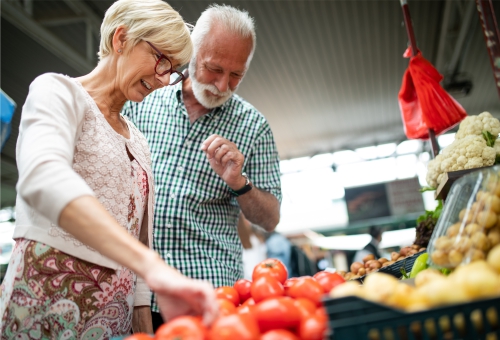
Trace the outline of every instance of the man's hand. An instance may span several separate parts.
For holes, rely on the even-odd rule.
[[[232,190],[239,190],[245,186],[246,179],[241,174],[244,161],[244,157],[235,144],[224,138],[216,134],[213,134],[202,143],[201,150],[205,152],[210,165],[213,169]]]

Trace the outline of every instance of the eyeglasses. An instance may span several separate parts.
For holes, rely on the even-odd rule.
[[[193,31],[195,26],[189,23],[185,23],[185,24],[188,29],[191,34],[192,32]]]
[[[149,42],[145,41],[156,51],[158,59],[155,66],[155,71],[158,75],[162,76],[170,73],[171,75],[176,74],[178,78],[171,79],[169,85],[174,85],[185,79],[184,75],[178,71],[173,69],[170,59],[163,54],[153,45]]]

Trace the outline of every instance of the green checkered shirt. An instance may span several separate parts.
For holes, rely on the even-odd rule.
[[[223,105],[210,111],[191,125],[182,97],[182,82],[174,86],[168,86],[153,92],[142,103],[126,102],[122,114],[130,119],[147,138],[151,150],[156,196],[153,246],[168,263],[189,277],[208,280],[215,286],[231,285],[243,276],[242,261],[242,247],[236,228],[240,209],[236,199],[231,195],[226,184],[211,168],[205,154],[200,149],[202,142],[212,134],[217,134],[235,143],[245,158],[243,170],[257,188],[270,192],[281,201],[279,159],[272,132],[264,116],[241,97],[234,95]],[[152,310],[158,312],[157,304],[153,301]]]

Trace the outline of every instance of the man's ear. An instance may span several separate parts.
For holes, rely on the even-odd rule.
[[[118,27],[117,27],[113,35],[112,41],[113,47],[114,52],[119,54],[123,52],[124,51],[127,38],[126,33],[126,29],[124,26],[120,26]]]

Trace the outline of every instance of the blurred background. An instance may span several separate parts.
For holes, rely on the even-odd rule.
[[[251,66],[238,92],[266,116],[274,133],[281,160],[283,200],[278,231],[303,250],[319,268],[340,268],[348,264],[355,251],[363,248],[370,241],[369,226],[377,226],[383,231],[379,248],[386,253],[413,243],[417,216],[437,206],[432,192],[420,193],[419,188],[426,185],[426,166],[431,157],[429,143],[418,140],[406,140],[397,98],[408,60],[402,57],[408,43],[399,0],[374,0],[272,1],[243,0],[223,2],[248,11],[255,18],[257,30],[257,49]],[[1,194],[0,209],[0,261],[3,269],[11,251],[17,176],[15,149],[21,112],[31,81],[44,72],[56,72],[75,77],[88,72],[96,65],[100,23],[112,0],[1,0],[1,91],[8,108],[2,104]],[[472,116],[487,111],[500,119],[500,103],[475,2],[456,0],[410,0],[409,4],[418,46],[425,56],[444,76],[443,86]],[[189,22],[194,24],[202,11],[214,1],[178,1],[168,1]],[[437,138],[442,149],[454,140],[454,129]],[[500,13],[500,1],[493,1],[495,13]]]

